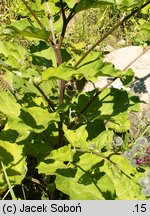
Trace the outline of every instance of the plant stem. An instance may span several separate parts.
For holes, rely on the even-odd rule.
[[[61,48],[64,38],[67,26],[70,20],[72,19],[74,11],[75,8],[78,3],[75,4],[68,17],[66,18],[63,2],[63,0],[60,0],[61,10],[63,22],[63,25],[60,38],[58,45],[55,46],[54,49],[57,62],[57,66],[60,66],[58,65],[62,64],[62,59]],[[64,135],[63,126],[63,122],[62,113],[60,113],[60,122],[58,122],[59,139],[59,147],[63,146],[63,139]],[[59,94],[59,105],[63,103],[64,97],[65,85],[65,81],[63,80],[58,80]]]
[[[65,24],[66,18],[65,12],[63,4],[63,0],[60,0],[61,11],[63,20],[63,24],[64,22]]]
[[[115,30],[121,25],[135,14],[139,12],[142,9],[147,6],[150,2],[150,0],[147,1],[147,2],[140,7],[134,10],[128,15],[123,18],[117,23],[105,34],[94,44],[92,46],[88,51],[84,54],[83,55],[76,63],[74,66],[75,70],[77,67],[86,57],[95,47],[105,39]]]
[[[33,84],[41,94],[44,98],[45,100],[48,104],[50,108],[54,111],[55,111],[55,107],[52,101],[48,98],[40,87],[39,85],[34,82],[33,83]]]
[[[63,26],[62,31],[60,37],[60,39],[58,45],[59,49],[61,47],[63,42],[66,30],[68,24],[75,14],[74,13],[75,9],[79,2],[78,0],[76,4],[75,4],[67,18],[66,17],[63,5],[63,1],[61,0],[60,1],[61,6],[61,10],[63,21]]]
[[[36,21],[42,29],[45,29],[44,25],[42,23],[36,15],[35,13],[31,8],[26,0],[21,0],[24,4],[26,7],[30,12],[35,19]],[[54,44],[53,39],[52,41],[50,37],[49,36],[48,40],[53,48]]]
[[[56,40],[54,28],[51,15],[50,7],[48,1],[49,0],[46,0],[46,4],[48,16],[49,21],[50,25],[51,32],[52,34],[52,39],[55,46],[56,44]]]
[[[21,0],[30,12],[37,22],[42,29],[46,29],[45,28],[41,22],[38,18],[35,13],[31,8],[26,0]]]

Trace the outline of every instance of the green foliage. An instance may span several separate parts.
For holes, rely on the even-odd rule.
[[[116,2],[113,0],[103,0],[105,1],[101,0],[95,0],[91,1],[85,0],[81,0],[77,6],[75,10],[76,13],[81,11],[84,10],[91,8],[100,8],[100,7],[114,4]]]
[[[49,32],[45,31],[47,30],[43,30],[33,27],[34,26],[29,26],[21,30],[20,30],[13,26],[10,26],[6,28],[3,32],[4,35],[12,35],[17,36],[28,37],[40,39],[46,40],[48,39],[50,35]]]
[[[15,184],[20,184],[24,178],[26,174],[26,164],[25,160],[26,158],[24,154],[23,153],[23,147],[22,145],[18,145],[15,143],[10,143],[6,141],[1,140],[0,143],[0,148],[1,156],[0,154],[1,161],[2,161],[5,168],[6,173],[9,180],[12,185]],[[0,173],[1,178],[0,185],[0,191],[2,191],[7,188],[7,182],[2,168],[1,166]]]
[[[84,92],[78,88],[75,83],[80,82],[84,79],[92,81],[99,76],[108,76],[114,79],[120,78],[125,86],[129,86],[133,79],[134,75],[133,71],[129,69],[125,71],[118,70],[110,63],[103,62],[103,56],[97,51],[91,50],[86,58],[80,59],[81,53],[85,52],[86,42],[75,44],[65,39],[66,27],[75,14],[81,11],[85,12],[89,9],[94,8],[99,8],[104,11],[102,21],[105,18],[107,7],[113,11],[116,7],[129,10],[142,4],[142,0],[138,5],[131,1],[119,1],[118,6],[111,0],[96,0],[92,1],[82,0],[78,2],[74,0],[59,1],[55,0],[46,3],[40,0],[28,2],[30,11],[26,7],[21,0],[15,9],[12,0],[8,10],[11,13],[9,19],[4,20],[0,33],[0,74],[1,81],[0,96],[0,159],[3,165],[0,170],[1,179],[0,184],[0,193],[6,191],[9,182],[9,188],[23,183],[28,188],[27,179],[36,179],[39,185],[43,187],[48,198],[60,199],[62,195],[70,199],[103,200],[126,199],[147,199],[140,192],[141,187],[138,182],[141,177],[148,167],[138,169],[132,166],[124,156],[123,152],[129,148],[127,139],[130,126],[130,122],[128,116],[131,111],[139,111],[139,99],[127,91],[110,88],[107,86],[102,89],[95,89],[90,92]],[[124,144],[114,149],[114,136],[119,133]],[[144,23],[140,29],[146,34],[149,32],[149,25]],[[62,89],[65,81],[66,89]],[[7,173],[7,180],[5,177]]]

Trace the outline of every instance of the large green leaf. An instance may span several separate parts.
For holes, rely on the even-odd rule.
[[[28,37],[36,39],[48,40],[49,36],[50,36],[50,32],[46,31],[45,29],[41,29],[33,27],[34,26],[29,26],[23,29],[24,30],[19,30],[19,29],[13,26],[10,26],[6,28],[3,32],[4,35],[13,35],[17,36]]]
[[[101,117],[104,116],[114,116],[118,114],[123,113],[129,110],[131,110],[135,111],[131,103],[137,102],[135,101],[133,101],[131,96],[131,100],[129,95],[129,93],[123,90],[113,89],[114,88],[110,89],[106,89],[101,93],[99,97],[102,102],[102,106],[100,107]],[[136,98],[135,99],[136,101]]]
[[[68,80],[69,81],[73,75],[77,74],[76,73],[72,67],[68,67],[64,65],[60,65],[62,66],[55,68],[51,67],[46,70],[43,72],[42,77],[43,80],[56,79]]]
[[[87,141],[89,133],[91,133],[91,131],[87,131],[87,130],[86,126],[82,125],[82,126],[75,130],[64,129],[65,133],[65,136],[69,142],[73,147],[79,148],[82,150],[87,150],[87,151],[92,148],[94,152],[95,151],[99,151],[100,152],[103,147],[109,147],[113,140],[113,131],[106,130],[98,134],[94,139],[90,140]],[[95,130],[95,128],[90,129],[93,130]]]
[[[17,131],[18,135],[16,142],[18,142],[26,138],[30,135],[31,132],[34,132],[39,133],[43,131],[47,128],[49,124],[54,122],[59,121],[59,117],[58,113],[49,113],[48,110],[42,108],[37,106],[35,106],[27,108],[22,108],[13,95],[9,92],[0,92],[0,101],[1,107],[0,105],[0,110],[8,119],[7,125],[7,129],[11,129],[12,130]]]
[[[106,199],[112,199],[115,192],[113,183],[111,179],[104,172],[100,173],[100,168],[103,164],[103,159],[92,154],[79,154],[79,156],[77,152],[75,156],[75,150],[72,150],[73,154],[68,152],[69,147],[64,147],[57,150],[52,151],[49,156],[46,157],[38,166],[39,173],[44,173],[48,175],[56,174],[56,180],[55,182],[57,189],[70,196],[70,199],[86,199],[84,200],[95,199],[103,200]],[[68,163],[68,165],[64,165],[63,161],[67,161],[74,159],[73,163]],[[62,154],[64,151],[64,155]],[[74,153],[74,157],[72,157]],[[60,159],[59,157],[60,154]],[[76,162],[77,159],[77,164]]]
[[[116,2],[113,0],[91,0],[93,1],[85,0],[81,0],[77,6],[75,10],[76,13],[81,11],[84,10],[91,8],[100,8],[100,7],[114,4]]]
[[[88,80],[92,79],[94,77],[103,76],[120,77],[122,73],[120,70],[116,70],[112,64],[110,63],[105,63],[100,59],[96,59],[92,60],[92,59],[88,62],[86,62],[82,64],[76,69],[73,68],[64,64],[56,68],[51,67],[44,71],[42,75],[42,79],[44,80],[55,79],[60,79],[68,81],[74,76],[81,77],[83,76]]]
[[[56,121],[59,121],[59,117],[58,113],[50,113],[46,110],[41,108],[42,107],[31,107],[29,108],[23,108],[20,110],[20,114],[18,118],[16,119],[9,119],[8,122],[8,128],[12,130],[17,131],[18,135],[16,142],[19,142],[26,139],[31,133],[31,132],[40,133],[46,129],[50,123],[52,123]]]
[[[67,176],[66,177],[63,173],[62,175],[57,175],[55,183],[56,183],[56,187],[60,190],[69,195],[70,199],[78,199],[91,200],[95,200],[112,199],[114,195],[114,187],[113,183],[109,177],[104,173],[106,172],[101,172],[100,170],[103,165],[103,159],[92,154],[83,154],[78,157],[79,162],[76,163],[75,168],[77,169],[74,175],[74,178]]]
[[[39,173],[42,173],[46,175],[55,175],[58,169],[59,170],[69,169],[70,168],[61,161],[50,160],[46,160],[42,162],[40,162],[40,163],[37,167]]]
[[[4,166],[6,172],[10,182],[13,185],[18,184],[22,183],[21,182],[24,178],[26,174],[26,164],[25,157],[23,154],[23,146],[15,144],[16,143],[10,143],[5,141],[1,141],[0,139],[0,160],[3,162]],[[1,190],[7,187],[6,178],[5,180],[4,173],[1,166],[0,167],[0,190]]]
[[[59,121],[59,117],[58,113],[49,113],[47,109],[44,109],[40,107],[30,107],[28,108],[22,108],[20,116],[20,118],[22,118],[24,122],[27,122],[25,123],[33,128],[38,128],[36,129],[40,128],[39,129],[45,128],[46,129],[51,121],[51,123],[58,121]]]
[[[84,171],[79,174],[81,175],[80,180],[78,177],[72,178],[64,177],[66,176],[57,175],[55,182],[56,186],[57,189],[68,195],[71,200],[107,200],[113,199],[114,193],[114,185],[110,178],[104,173],[97,175],[97,178],[95,178],[90,174],[92,173],[85,173]]]
[[[98,136],[94,138],[91,142],[92,143],[94,148],[93,150],[97,150],[97,151],[101,152],[101,149],[104,147],[106,147],[106,149],[110,149],[111,145],[113,141],[113,138],[114,134],[112,130],[106,130],[102,132],[98,135]]]
[[[96,59],[98,60],[87,62],[89,63],[84,64],[77,69],[76,72],[79,74],[81,74],[88,80],[92,79],[94,77],[102,76],[119,77],[121,75],[121,71],[115,69],[113,65],[110,63],[105,63],[100,59]]]

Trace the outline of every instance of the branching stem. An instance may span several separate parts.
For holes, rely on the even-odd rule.
[[[26,0],[21,0],[24,4],[26,7],[30,12],[37,22],[42,29],[46,29],[45,28],[44,26],[36,15],[35,13],[31,8]]]
[[[83,55],[76,63],[74,67],[76,69],[78,66],[86,57],[95,47],[105,39],[115,30],[121,25],[135,14],[137,13],[142,9],[147,6],[150,2],[150,0],[147,1],[147,2],[140,7],[134,10],[128,15],[124,17],[117,23],[105,34],[94,44],[91,47],[88,51],[84,54]]]

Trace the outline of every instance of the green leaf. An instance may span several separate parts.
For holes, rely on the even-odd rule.
[[[113,64],[104,62],[100,59],[91,60],[93,59],[89,60],[88,62],[84,63],[76,69],[77,74],[82,74],[87,80],[91,80],[93,77],[104,76],[116,77],[120,77],[122,73],[120,70],[115,69],[115,66],[114,68]]]
[[[68,80],[69,81],[74,74],[75,76],[75,72],[73,68],[68,66],[62,65],[56,68],[49,68],[42,73],[42,80],[58,79],[66,80],[66,81]]]
[[[93,1],[85,0],[81,0],[75,9],[75,11],[76,13],[81,11],[84,10],[91,8],[100,8],[100,7],[114,4],[116,2],[113,0],[91,0]]]
[[[150,38],[150,24],[148,23],[146,23],[142,25],[141,24],[140,28],[143,34],[146,36],[147,40],[149,40]]]
[[[70,144],[69,146],[65,146],[56,150],[52,150],[49,155],[42,160],[37,167],[39,173],[43,173],[47,175],[53,175],[58,173],[56,172],[61,172],[61,170],[70,169],[69,166],[64,163],[65,162],[72,162],[73,160],[73,156],[75,152],[72,150]]]
[[[60,190],[64,193],[68,195],[69,195],[70,199],[79,200],[96,200],[113,199],[114,194],[115,192],[113,183],[109,176],[104,173],[106,172],[101,172],[100,169],[103,164],[101,158],[91,154],[84,154],[78,157],[79,162],[77,162],[75,168],[76,168],[74,176],[69,175],[69,173],[63,174],[61,174],[63,175],[57,174],[55,183],[58,190]]]
[[[130,69],[126,70],[124,73],[123,71],[123,75],[120,77],[122,82],[124,86],[128,87],[131,82],[132,82],[134,77],[134,73],[132,69]]]
[[[79,180],[77,179],[79,178],[70,178],[58,175],[57,176],[55,181],[56,187],[59,190],[68,195],[71,200],[102,200],[109,199],[107,200],[113,199],[114,191],[114,187],[113,183],[110,178],[106,175],[104,174],[100,177],[94,181],[94,179],[91,175],[87,173],[87,174],[83,172],[79,182]],[[103,195],[106,194],[107,194],[107,196]],[[81,180],[82,183],[80,183]]]
[[[1,46],[0,53],[2,54],[6,57],[13,56],[18,62],[20,61],[24,61],[27,57],[29,54],[27,50],[22,46],[19,43],[15,42],[0,41],[0,48]]]
[[[55,175],[58,169],[59,170],[68,169],[67,165],[66,165],[61,161],[47,160],[44,162],[40,162],[38,166],[37,167],[39,173],[44,173],[46,175]]]
[[[69,8],[73,8],[73,7],[77,1],[75,0],[65,0],[65,1],[67,4]]]
[[[50,66],[56,67],[57,66],[54,50],[52,47],[46,47],[46,43],[45,45],[44,42],[40,41],[38,45],[37,46],[33,45],[32,45],[30,49],[31,49],[33,60],[33,64],[41,66],[51,67]]]
[[[54,122],[59,121],[59,114],[57,113],[49,113],[47,109],[44,109],[40,107],[30,107],[28,108],[22,108],[21,110],[20,117],[26,125],[28,125],[31,129],[29,130],[36,132],[40,132],[44,130],[48,127],[49,124]]]
[[[104,116],[114,116],[120,113],[126,112],[130,106],[129,103],[128,93],[126,91],[122,90],[115,89],[111,88],[113,89],[106,89],[101,93],[99,97],[102,102],[102,106],[100,107],[101,117]]]
[[[67,146],[65,146],[56,150],[52,150],[49,155],[45,158],[45,160],[50,159],[56,160],[59,161],[67,161],[71,162],[73,161],[73,157],[74,153],[71,149],[71,146],[69,145]]]
[[[8,177],[11,184],[13,185],[20,184],[24,178],[26,174],[26,164],[25,157],[23,154],[23,146],[12,143],[14,144],[5,141],[1,141],[0,139],[0,159],[3,163]],[[2,168],[0,170],[0,190],[5,189],[7,186],[6,182]]]
[[[9,92],[0,92],[0,102],[1,106],[0,107],[0,111],[9,118],[13,119],[17,119],[20,113],[20,108],[21,108],[20,104],[18,104],[14,96]]]
[[[119,200],[145,200],[145,196],[142,194],[140,185],[123,174],[117,177],[114,177],[114,181],[113,181],[115,186],[117,198]]]
[[[104,76],[118,77],[123,73],[119,70],[116,70],[112,64],[110,63],[105,63],[100,59],[94,58],[97,57],[97,53],[96,56],[91,56],[91,58],[87,61],[82,62],[82,64],[76,69],[75,69],[72,67],[63,64],[56,68],[52,68],[52,67],[49,68],[43,72],[42,77],[43,80],[56,79],[60,79],[68,81],[74,76],[78,76],[81,77],[83,76],[88,80],[92,79],[93,77]]]
[[[125,10],[129,8],[134,8],[142,5],[144,1],[145,0],[137,0],[139,1],[131,0],[119,0],[118,2],[118,6],[120,9],[124,9]]]
[[[45,29],[41,29],[33,27],[34,26],[29,26],[21,30],[20,30],[17,28],[13,26],[10,26],[6,28],[3,32],[4,35],[13,35],[25,37],[29,37],[38,39],[47,40],[48,40],[49,36],[50,36],[50,32],[46,31]]]
[[[30,77],[30,74],[32,73],[29,73],[33,71],[29,69],[27,71],[26,69],[26,74],[23,72],[19,74],[22,76],[15,75],[13,78],[13,88],[17,90],[19,90],[17,91],[21,94],[28,93],[33,93],[39,96],[41,96],[40,92],[37,89],[30,81],[25,79],[24,77]]]
[[[111,156],[110,159],[114,164],[110,164],[110,162],[109,161],[105,161],[104,165],[101,170],[106,172],[107,174],[111,179],[113,181],[117,197],[115,198],[118,200],[126,200],[145,199],[144,195],[141,192],[141,188],[139,184],[139,180],[143,175],[143,171],[142,173],[138,172],[136,168],[131,166],[129,161],[127,159],[120,155],[115,155],[115,154]]]
[[[128,118],[128,112],[123,112],[125,113],[119,113],[118,115],[114,116],[111,118],[110,117],[110,121],[106,122],[108,123],[106,124],[109,129],[113,129],[115,131],[119,133],[122,133],[129,130],[131,125],[130,126],[130,122]]]
[[[101,151],[102,148],[105,147],[108,149],[109,149],[111,144],[112,144],[113,140],[114,133],[112,133],[114,132],[110,130],[106,130],[101,133],[95,138],[90,142],[94,145],[94,150],[92,151],[96,150]]]
[[[86,142],[88,135],[88,134],[85,128],[85,125],[82,125],[82,126],[75,130],[71,130],[67,129],[64,127],[65,136],[70,144],[75,147],[78,147],[82,149],[88,149],[89,145],[87,141]]]
[[[110,159],[111,159],[112,162],[116,163],[120,170],[122,170],[126,175],[130,177],[134,176],[137,172],[136,168],[132,166],[131,167],[130,161],[125,158],[124,156],[120,155],[112,155]]]
[[[12,23],[12,27],[13,26],[19,30],[22,31],[26,28],[28,28],[28,26],[31,26],[31,22],[29,18],[22,18],[24,19],[16,20]]]

